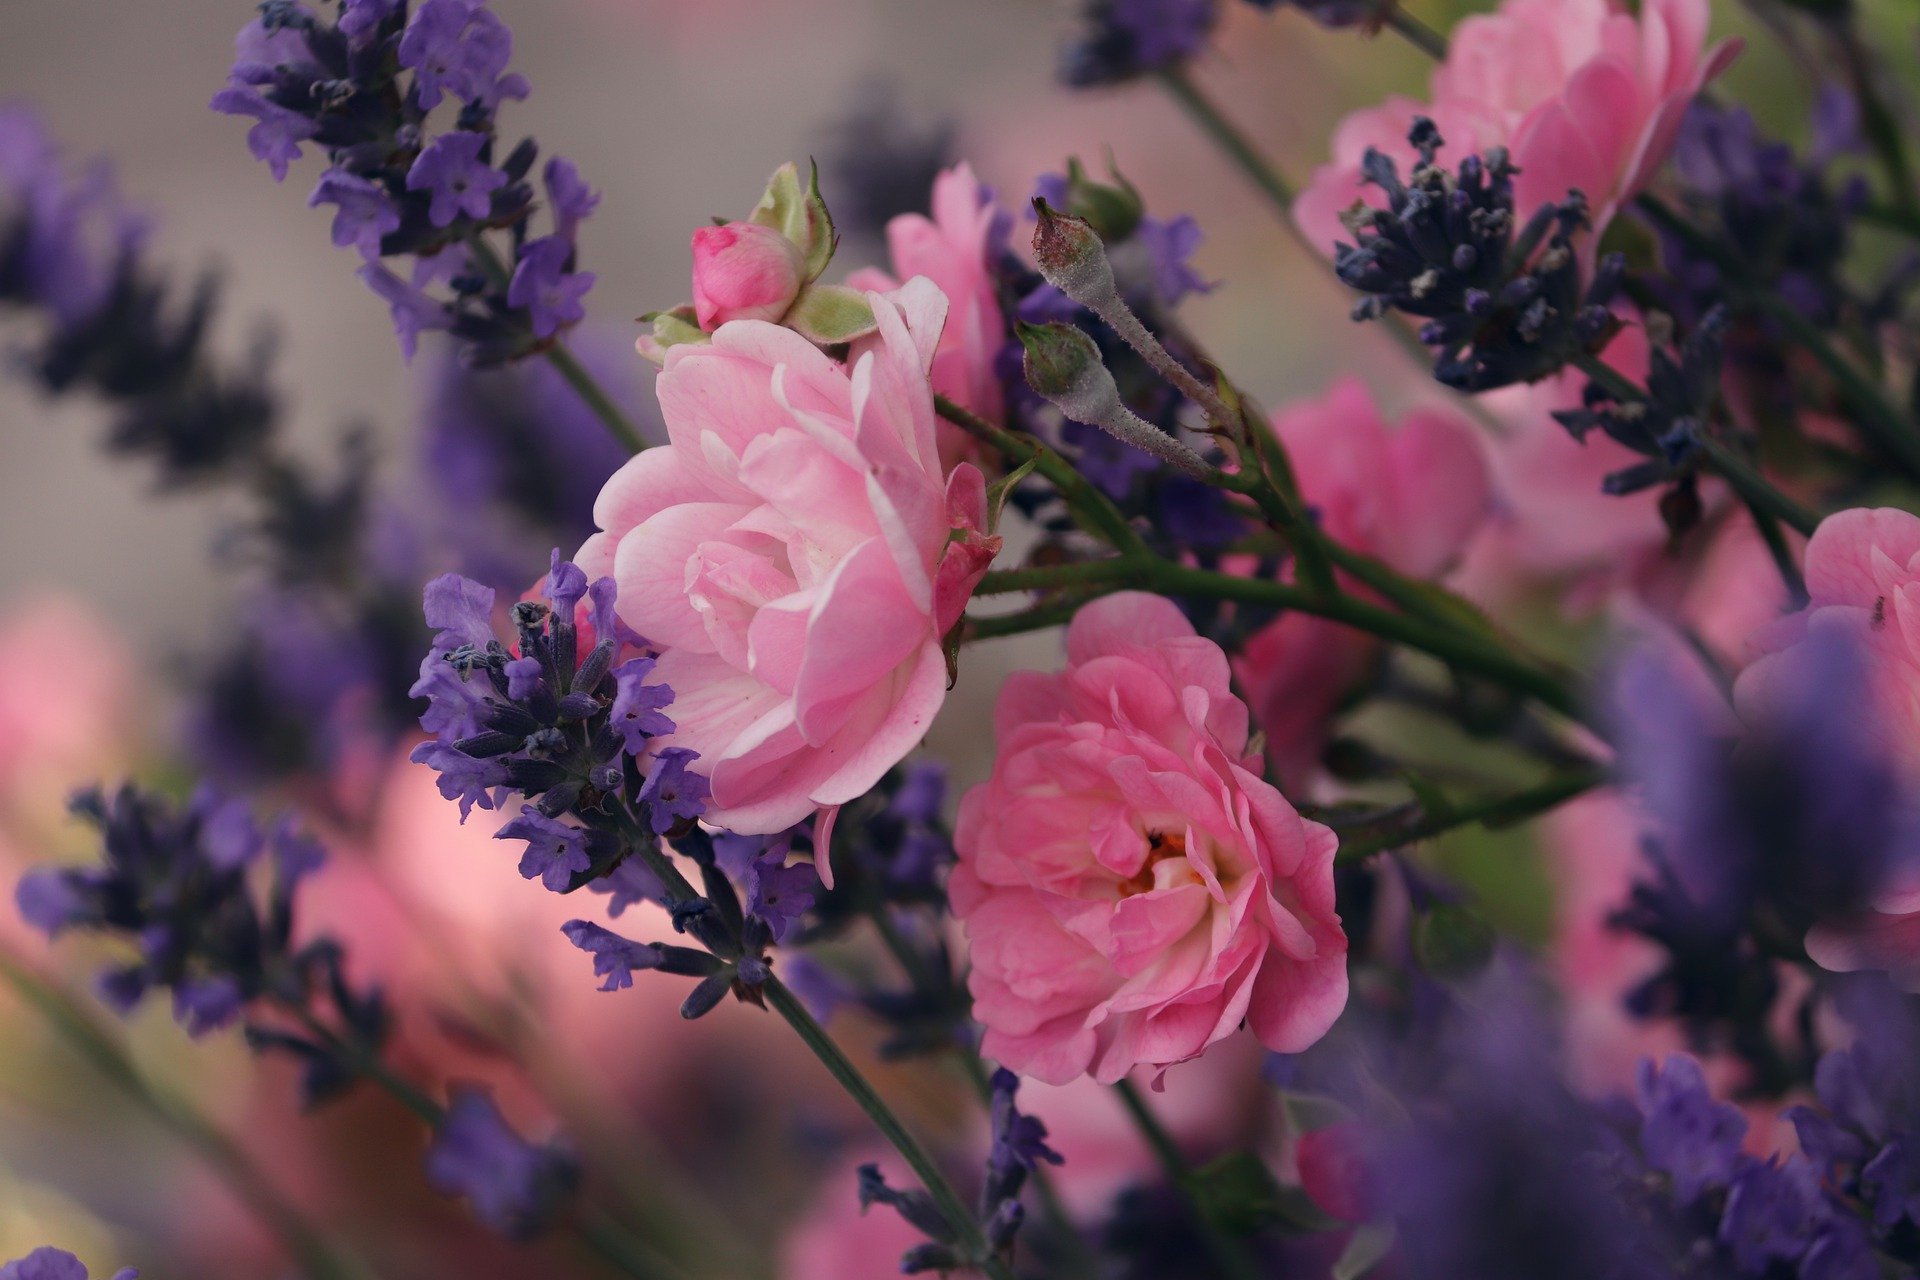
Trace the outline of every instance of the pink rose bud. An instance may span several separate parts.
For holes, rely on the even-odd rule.
[[[1356,1124],[1343,1122],[1303,1133],[1298,1140],[1297,1161],[1301,1186],[1316,1205],[1328,1214],[1348,1222],[1359,1222],[1368,1219],[1367,1168],[1359,1150],[1361,1140]]]
[[[699,327],[709,332],[726,322],[744,319],[778,321],[791,306],[803,285],[803,260],[800,248],[776,229],[749,222],[733,222],[697,229],[692,238],[694,303]]]

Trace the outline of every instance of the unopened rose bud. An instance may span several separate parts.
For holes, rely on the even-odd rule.
[[[1123,442],[1166,461],[1197,478],[1206,479],[1211,469],[1197,453],[1133,413],[1122,401],[1115,382],[1092,339],[1076,327],[1052,321],[1044,325],[1016,324],[1017,334],[1024,348],[1024,371],[1029,386],[1074,421],[1099,427]]]
[[[692,239],[694,304],[699,327],[710,332],[725,322],[742,319],[778,321],[792,305],[804,284],[804,260],[800,248],[778,230],[750,222],[730,222],[697,230]]]
[[[1136,188],[1114,168],[1109,158],[1110,184],[1091,181],[1077,160],[1069,159],[1064,212],[1086,220],[1103,241],[1109,244],[1127,239],[1138,227],[1144,215],[1144,204]]]
[[[1118,292],[1102,239],[1086,220],[1060,213],[1038,196],[1033,202],[1038,218],[1032,244],[1041,276],[1076,302],[1101,314],[1118,303]]]

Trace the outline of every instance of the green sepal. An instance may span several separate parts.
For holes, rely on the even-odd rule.
[[[806,287],[780,322],[821,346],[848,342],[876,331],[877,323],[872,308],[862,292],[842,285],[824,285],[815,283]]]
[[[801,249],[803,261],[803,285],[817,280],[831,261],[837,242],[832,220],[819,188],[817,164],[810,164],[810,176],[803,187],[796,163],[788,162],[774,172],[761,199],[749,216],[750,221],[777,230]]]

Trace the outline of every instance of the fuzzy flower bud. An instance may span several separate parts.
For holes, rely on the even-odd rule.
[[[1099,427],[1119,440],[1170,463],[1202,480],[1210,471],[1202,457],[1126,407],[1092,337],[1070,324],[1052,322],[1038,326],[1021,323],[1015,327],[1025,352],[1023,369],[1030,388],[1074,421]],[[1104,255],[1099,260],[1102,271],[1105,267]]]
[[[1032,244],[1039,270],[1045,279],[1076,302],[1102,315],[1119,301],[1117,288],[1101,237],[1087,220],[1058,212],[1039,196],[1033,202],[1038,218]]]
[[[778,321],[791,306],[803,286],[803,258],[800,247],[777,229],[752,222],[732,222],[697,229],[692,238],[694,304],[699,326],[708,332],[729,321],[744,319]]]

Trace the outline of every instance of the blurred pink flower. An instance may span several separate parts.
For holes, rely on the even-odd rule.
[[[50,795],[57,808],[75,787],[123,767],[131,753],[133,692],[126,646],[95,613],[73,599],[52,595],[15,600],[5,610],[9,622],[0,631],[0,648],[9,658],[0,668],[0,807],[9,808],[37,793]]]
[[[1416,408],[1390,429],[1366,386],[1353,376],[1338,380],[1323,397],[1289,404],[1275,414],[1272,427],[1287,446],[1305,499],[1332,538],[1413,577],[1433,578],[1449,567],[1488,513],[1492,491],[1475,425],[1454,411],[1438,407]],[[1267,739],[1269,758],[1288,787],[1304,786],[1316,768],[1333,715],[1381,652],[1377,641],[1351,628],[1305,614],[1285,614],[1249,639],[1234,666]]]
[[[920,740],[944,699],[948,674],[940,643],[999,544],[984,535],[984,483],[977,469],[963,464],[945,478],[937,455],[929,367],[946,313],[945,299],[931,282],[916,279],[893,295],[869,294],[880,328],[839,364],[797,334],[761,320],[722,325],[710,343],[672,348],[656,384],[671,443],[638,454],[608,481],[595,506],[596,533],[575,557],[591,577],[610,573],[619,583],[621,617],[662,651],[652,678],[673,688],[676,732],[658,742],[695,751],[712,784],[711,820],[742,833],[770,833],[862,795]]]
[[[895,1280],[901,1273],[901,1256],[909,1249],[924,1242],[926,1237],[890,1207],[877,1204],[863,1211],[858,1199],[857,1168],[865,1163],[877,1163],[892,1186],[906,1188],[919,1185],[902,1161],[888,1151],[870,1150],[825,1173],[820,1179],[821,1191],[814,1205],[782,1243],[776,1275],[782,1280]],[[963,1277],[978,1275],[974,1270],[951,1273]]]
[[[738,221],[697,229],[692,236],[692,287],[697,320],[701,328],[711,331],[723,323],[735,320],[779,321],[799,294],[805,270],[800,247],[776,229],[750,222]]]
[[[1831,515],[1821,522],[1806,547],[1804,574],[1810,599],[1807,607],[1772,624],[1755,637],[1762,654],[1736,680],[1735,701],[1744,716],[1764,709],[1788,683],[1804,679],[1800,642],[1813,632],[1844,634],[1860,647],[1879,720],[1875,727],[1882,749],[1915,781],[1920,783],[1920,517],[1892,508],[1854,508]],[[1818,925],[1806,938],[1809,955],[1822,966],[1836,971],[1885,970],[1906,989],[1920,991],[1920,874],[1909,871],[1884,889],[1864,918]]]
[[[1349,115],[1333,133],[1331,162],[1318,170],[1294,206],[1297,225],[1315,245],[1329,252],[1337,239],[1352,242],[1339,217],[1357,201],[1380,205],[1382,193],[1361,183],[1361,161],[1369,146],[1394,159],[1404,176],[1418,160],[1406,137],[1416,115],[1432,118],[1448,145],[1440,158],[1450,169],[1470,153],[1505,145],[1519,169],[1514,195],[1520,220],[1575,188],[1589,197],[1594,225],[1592,244],[1621,205],[1642,190],[1672,149],[1684,112],[1703,86],[1731,62],[1741,45],[1728,40],[1706,50],[1707,0],[1645,0],[1637,17],[1602,0],[1506,0],[1495,12],[1466,17],[1453,29],[1447,60],[1433,72],[1428,103],[1401,96]]]
[[[1007,323],[1000,308],[991,266],[997,224],[1005,217],[965,162],[940,173],[932,188],[931,217],[904,213],[889,221],[887,234],[894,276],[874,267],[854,272],[847,282],[856,289],[890,291],[917,275],[929,278],[949,299],[949,313],[933,361],[931,376],[934,390],[995,423],[1004,415],[1003,389],[993,366],[1007,338]],[[943,456],[954,462],[979,452],[971,437],[942,421],[938,427]]]
[[[954,909],[969,933],[974,1014],[987,1028],[982,1052],[1025,1075],[1056,1084],[1088,1074],[1109,1084],[1141,1065],[1162,1067],[1194,1057],[1247,1022],[1263,1045],[1296,1052],[1318,1040],[1345,1005],[1347,946],[1332,899],[1333,832],[1302,817],[1256,772],[1245,707],[1231,691],[1226,656],[1163,597],[1123,592],[1083,607],[1067,631],[1068,667],[1061,673],[1016,672],[1002,688],[996,711],[997,752],[992,778],[963,797],[955,833],[959,860],[948,885]]]

